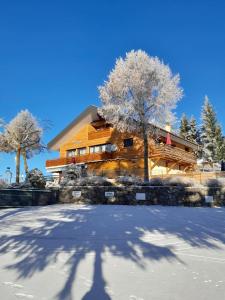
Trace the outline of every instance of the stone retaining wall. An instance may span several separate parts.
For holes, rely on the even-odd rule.
[[[58,203],[58,191],[54,190],[35,190],[15,189],[0,189],[0,207],[11,207],[30,206],[47,205],[54,204]]]
[[[33,190],[11,189],[0,189],[0,207],[32,206],[57,204],[72,203],[108,204],[116,204],[133,205],[137,204],[154,205],[178,205],[193,206],[216,205],[225,205],[225,188],[217,187],[206,187],[160,186],[156,187],[142,186],[129,186],[125,187],[113,186],[78,186],[74,187],[69,187],[58,190]],[[213,196],[213,204],[207,204],[205,200],[205,196]],[[143,200],[137,200],[137,196],[141,197]]]
[[[206,205],[205,196],[213,196],[213,205],[225,205],[225,188],[222,189],[218,187],[182,187],[168,186],[150,187],[146,186],[142,187],[138,186],[117,187],[111,186],[91,186],[87,187],[81,186],[79,187],[68,187],[59,191],[59,203],[80,203],[103,204],[127,204],[131,205],[138,204],[145,204],[150,205],[154,204],[163,205],[178,205],[201,206]],[[136,200],[137,193],[145,194],[145,200]],[[115,193],[111,197],[106,195],[105,192],[111,192]]]

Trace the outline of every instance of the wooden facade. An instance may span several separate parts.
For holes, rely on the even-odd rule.
[[[143,143],[141,138],[135,133],[121,133],[101,119],[97,113],[97,108],[93,107],[89,107],[83,115],[83,118],[77,119],[71,124],[49,144],[49,149],[58,150],[60,154],[59,159],[49,160],[46,161],[46,169],[50,172],[60,172],[67,165],[72,163],[79,164],[84,164],[88,172],[96,174],[105,174],[112,177],[123,174],[136,175],[143,176],[143,170],[144,166],[143,159]],[[196,158],[195,153],[196,149],[196,145],[184,140],[177,136],[171,133],[172,145],[165,145],[167,131],[159,129],[158,139],[157,144],[153,139],[149,139],[149,171],[150,175],[156,175],[184,173],[195,169],[196,163]],[[88,120],[88,114],[92,116]]]

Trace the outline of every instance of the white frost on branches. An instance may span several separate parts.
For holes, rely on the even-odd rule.
[[[214,109],[207,96],[205,96],[205,99],[204,104],[202,110],[202,120],[201,133],[202,153],[202,157],[205,161],[212,162],[218,162],[223,159],[225,158],[225,144],[224,139],[222,133],[222,129],[217,119],[216,113]]]
[[[26,161],[28,154],[38,152],[36,151],[41,151],[44,147],[41,142],[43,131],[36,118],[27,110],[22,110],[11,122],[3,126],[3,131],[0,135],[0,151],[11,153],[16,153],[16,164],[17,162],[16,171],[16,177],[17,183],[19,182],[20,160],[20,155],[23,155],[24,159],[25,167],[26,172],[28,172],[27,162]]]
[[[27,110],[22,110],[9,124],[5,126],[4,136],[7,142],[10,146],[12,148],[16,150],[17,150],[19,146],[21,149],[27,149],[25,150],[34,149],[40,146],[40,143],[43,131],[35,117]]]
[[[141,123],[147,124],[152,123],[156,125],[162,126],[167,122],[171,123],[174,119],[174,115],[172,112],[175,108],[178,100],[182,98],[182,90],[179,86],[180,79],[179,75],[173,76],[169,66],[165,65],[156,57],[150,57],[142,50],[127,52],[125,59],[121,58],[117,59],[115,67],[110,73],[107,81],[104,82],[104,85],[99,87],[100,96],[103,105],[99,112],[109,122],[115,125],[120,131],[128,131],[137,130]]]
[[[103,116],[107,122],[112,124],[120,131],[124,132],[126,131],[131,132],[133,131],[142,135],[144,147],[144,166],[145,180],[149,181],[148,168],[148,137],[154,135],[152,128],[149,124],[153,124],[162,127],[167,123],[172,123],[175,118],[173,111],[176,107],[177,102],[181,99],[183,92],[179,85],[180,79],[179,75],[173,75],[169,67],[162,62],[156,57],[150,57],[142,50],[127,52],[125,59],[121,58],[117,59],[115,67],[110,73],[107,81],[104,82],[104,85],[99,87],[100,97],[102,101],[102,106],[99,110],[99,114]]]

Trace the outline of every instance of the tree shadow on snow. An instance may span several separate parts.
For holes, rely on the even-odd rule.
[[[58,260],[60,253],[66,252],[69,258],[64,263],[66,280],[62,289],[55,298],[59,300],[72,300],[74,296],[72,292],[74,286],[76,291],[77,270],[80,264],[90,253],[94,254],[92,285],[87,293],[83,296],[82,300],[91,300],[95,299],[110,300],[111,296],[107,289],[107,283],[104,277],[103,267],[104,263],[103,258],[105,253],[131,261],[144,270],[148,261],[157,261],[163,259],[170,261],[181,261],[175,248],[169,244],[169,238],[176,237],[194,247],[217,248],[219,242],[225,243],[225,238],[222,232],[224,225],[224,213],[219,214],[220,210],[213,210],[218,223],[213,222],[213,228],[208,225],[212,223],[212,214],[208,215],[207,208],[198,209],[184,208],[149,207],[143,206],[130,207],[126,206],[77,206],[65,206],[44,207],[27,211],[24,225],[23,218],[13,218],[1,222],[0,228],[9,228],[15,224],[21,228],[21,232],[13,235],[4,234],[0,236],[0,254],[12,250],[16,250],[15,254],[17,261],[9,264],[6,269],[16,270],[19,278],[28,278],[46,268]],[[156,233],[169,235],[168,241],[165,246],[166,237],[162,237],[163,245],[158,241],[154,241],[154,235]]]

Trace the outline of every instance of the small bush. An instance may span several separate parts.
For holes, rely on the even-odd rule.
[[[172,176],[174,177],[170,177],[164,180],[165,184],[165,185],[172,186],[176,186],[191,187],[196,186],[196,181],[193,180],[193,179],[186,177],[176,176]]]
[[[161,178],[157,177],[153,178],[151,178],[148,185],[151,186],[161,186],[165,185],[165,181]]]
[[[30,187],[34,188],[38,188],[40,189],[45,188],[46,182],[45,178],[44,178],[43,174],[39,169],[35,168],[28,172],[27,177],[26,175],[25,185],[30,185]]]
[[[219,178],[217,179],[212,179],[206,180],[203,184],[205,185],[203,186],[214,187],[225,187],[225,178]]]
[[[115,184],[128,185],[139,185],[143,184],[143,182],[140,178],[131,176],[120,176],[118,177],[117,177],[115,181],[117,183]]]
[[[72,180],[70,180],[65,183],[64,183],[60,185],[71,186],[111,186],[112,184],[107,178],[99,176],[92,176],[88,177],[82,177]]]
[[[50,189],[53,188],[59,188],[60,186],[58,182],[52,181],[47,181],[45,187]]]

